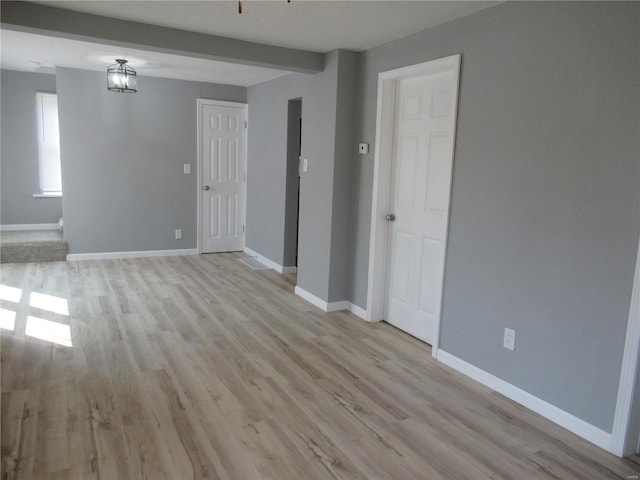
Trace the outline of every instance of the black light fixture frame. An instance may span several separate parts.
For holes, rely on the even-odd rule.
[[[137,74],[135,70],[127,64],[127,60],[123,59],[116,59],[117,63],[109,66],[107,70],[107,87],[109,91],[121,93],[137,93]]]

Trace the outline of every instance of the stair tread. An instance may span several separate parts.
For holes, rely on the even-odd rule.
[[[1,232],[0,238],[1,242],[0,247],[0,263],[29,263],[46,262],[65,261],[68,250],[67,244],[62,238],[60,230],[46,230],[44,231],[17,231]]]

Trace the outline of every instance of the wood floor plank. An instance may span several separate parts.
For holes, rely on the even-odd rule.
[[[174,349],[167,349],[165,353],[171,364],[185,396],[194,410],[205,431],[216,432],[216,435],[208,435],[207,439],[216,453],[224,470],[230,478],[262,479],[251,459],[246,457],[243,452],[248,440],[244,433],[243,428],[249,421],[242,417],[242,421],[234,422],[228,414],[231,410],[238,407],[238,403],[235,399],[233,404],[229,404],[227,400],[230,394],[224,387],[220,379],[214,375],[192,368],[194,364],[198,363],[197,352],[181,351]],[[225,390],[225,400],[221,400],[221,390]]]
[[[34,474],[39,475],[45,475],[46,473],[69,468],[70,462],[70,455],[68,437],[69,418],[68,414],[70,410],[68,404],[69,384],[65,381],[43,383],[40,387],[38,403],[38,420],[37,431],[38,439],[35,454]]]
[[[3,265],[0,284],[20,291],[17,299],[2,301],[2,307],[16,317],[14,328],[0,331],[2,460],[1,479],[180,479],[193,478],[256,480],[358,479],[495,480],[577,479],[630,480],[640,473],[638,456],[620,460],[521,406],[434,360],[429,346],[385,323],[369,324],[346,312],[323,313],[294,294],[295,276],[252,270],[238,260],[243,255],[229,254]],[[38,317],[71,332],[71,347],[26,334],[28,318]],[[33,293],[49,295],[68,305],[68,310],[32,303]]]
[[[321,429],[311,416],[306,414],[292,397],[284,386],[270,378],[256,380],[259,390],[271,399],[272,409],[278,411],[275,416],[278,422],[286,426],[285,433],[296,447],[300,455],[315,465],[320,472],[325,474],[321,477],[336,478],[360,479],[366,477],[331,440],[328,434]]]
[[[159,370],[144,374],[146,384],[150,394],[159,399],[157,405],[162,408],[156,411],[156,420],[164,416],[165,426],[175,431],[174,439],[175,443],[171,450],[182,448],[189,461],[191,474],[184,474],[190,470],[182,468],[179,470],[180,474],[192,478],[223,479],[229,478],[223,467],[217,454],[206,439],[206,435],[191,406],[173,374],[165,370]]]
[[[37,417],[37,396],[34,391],[24,390],[14,390],[14,391],[2,393],[1,399],[2,405],[2,429],[1,442],[3,478],[14,479],[28,476],[35,453]]]
[[[482,479],[495,479],[499,478],[496,473],[487,468],[480,462],[476,462],[474,459],[454,448],[448,443],[439,438],[437,430],[427,423],[410,419],[394,423],[389,425],[389,429],[393,431],[412,450],[423,458],[435,470],[444,478],[450,478],[471,480]]]
[[[121,418],[114,400],[113,388],[108,381],[87,377],[77,383],[79,391],[82,396],[76,400],[81,412],[79,416],[85,422],[86,428],[79,430],[87,437],[83,443],[86,447],[88,453],[83,460],[88,460],[99,479],[102,475],[99,468],[103,465],[116,472],[119,478],[132,478],[132,470],[130,460],[125,447]],[[43,449],[50,448],[49,443],[43,442]]]
[[[142,478],[156,479],[169,478],[165,472],[163,460],[166,454],[162,440],[146,408],[148,401],[147,391],[142,387],[142,375],[138,370],[128,346],[125,342],[115,342],[108,345],[106,362],[110,375],[111,383],[114,393],[113,401],[120,415],[123,437],[130,460],[131,470]]]

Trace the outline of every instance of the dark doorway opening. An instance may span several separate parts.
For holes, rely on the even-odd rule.
[[[302,139],[302,99],[293,99],[288,102],[287,141],[286,195],[285,202],[285,226],[284,249],[284,267],[298,267],[298,243],[300,182],[300,163]]]

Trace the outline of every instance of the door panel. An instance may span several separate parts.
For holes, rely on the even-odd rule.
[[[404,232],[397,232],[395,238],[395,244],[393,278],[394,278],[393,287],[393,299],[398,302],[408,305],[410,294],[410,284],[411,268],[413,237],[411,234]]]
[[[385,319],[391,323],[428,343],[432,343],[436,323],[439,317],[443,278],[452,157],[452,143],[454,106],[452,101],[455,87],[452,72],[447,72],[396,81],[390,211],[395,214],[395,221],[388,224],[389,257]]]
[[[246,108],[203,104],[201,108],[202,169],[201,184],[202,191],[201,228],[201,249],[202,253],[237,251],[244,249],[244,233],[243,229],[244,219],[246,139]]]
[[[399,150],[397,158],[399,163],[398,167],[399,171],[398,178],[399,184],[403,186],[398,191],[398,205],[402,207],[413,207],[415,198],[414,185],[414,180],[416,173],[416,158],[418,157],[419,139],[417,135],[404,135],[400,140]]]
[[[219,209],[220,197],[216,195],[210,194],[209,197],[209,202],[210,208],[208,218],[219,218]],[[218,238],[220,234],[219,225],[218,221],[208,221],[209,227],[209,238]]]
[[[423,238],[422,245],[419,288],[418,309],[421,312],[428,315],[435,315],[437,308],[437,297],[439,277],[438,278],[439,252],[440,246],[438,242],[428,238]]]

